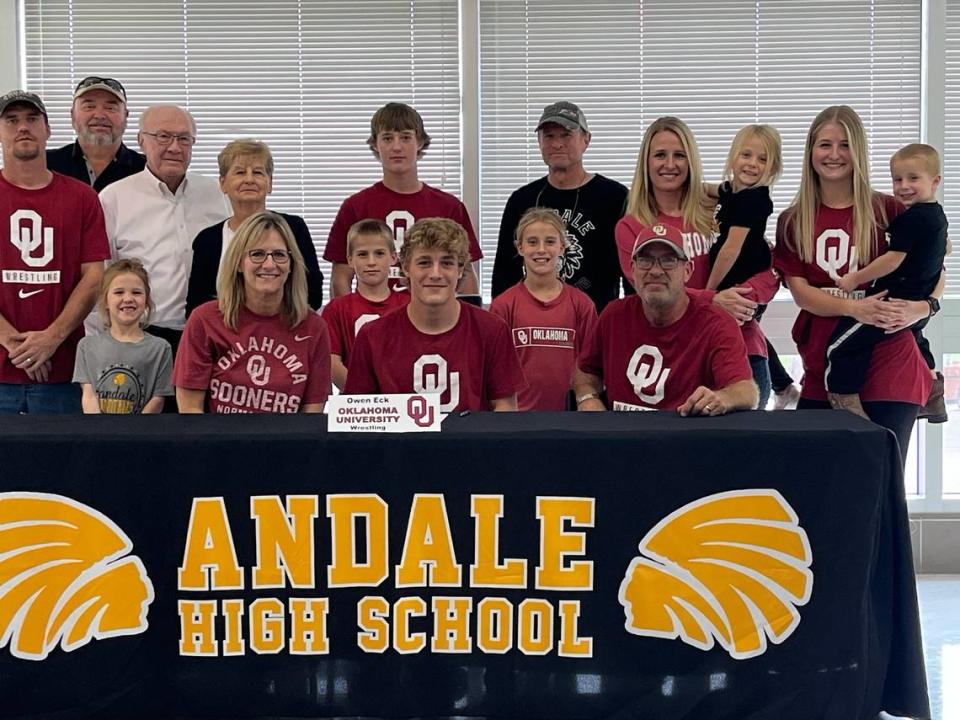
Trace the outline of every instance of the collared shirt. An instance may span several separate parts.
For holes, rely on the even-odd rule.
[[[112,259],[136,258],[142,261],[150,277],[151,293],[156,307],[150,323],[163,327],[180,330],[184,325],[188,275],[192,262],[192,241],[201,230],[224,220],[230,215],[225,198],[215,180],[189,172],[174,194],[147,169],[106,188],[99,198],[103,206]]]
[[[121,143],[115,156],[109,165],[96,177],[91,177],[92,170],[78,142],[76,141],[60,148],[47,151],[47,165],[49,170],[71,177],[92,186],[98,193],[112,183],[142,171],[145,167],[145,156],[130,149]]]

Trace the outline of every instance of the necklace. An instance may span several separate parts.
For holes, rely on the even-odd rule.
[[[545,180],[543,185],[537,195],[534,205],[536,207],[541,207],[541,197],[548,188],[560,193],[565,193],[570,191],[565,189],[555,188],[549,185],[549,181]],[[580,185],[575,190],[575,196],[572,210],[570,212],[570,218],[571,222],[576,217],[576,213],[579,203]],[[563,214],[565,209],[553,207],[552,209],[556,210],[566,226],[568,223]]]

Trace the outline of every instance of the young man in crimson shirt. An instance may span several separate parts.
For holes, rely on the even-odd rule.
[[[499,317],[456,299],[456,287],[469,261],[467,233],[456,221],[440,218],[430,218],[418,222],[410,229],[400,253],[401,266],[409,281],[410,304],[363,326],[357,336],[344,390],[346,394],[383,393],[439,393],[442,412],[470,411],[511,411],[517,409],[517,394],[525,382],[507,325]]]
[[[323,257],[333,264],[331,276],[331,299],[350,293],[354,272],[347,261],[347,232],[355,222],[367,218],[383,219],[393,232],[397,251],[404,244],[405,236],[417,220],[434,217],[449,218],[463,227],[469,238],[469,260],[476,261],[483,257],[471,220],[463,203],[454,196],[420,181],[418,173],[418,162],[430,144],[431,138],[425,131],[422,118],[416,110],[406,104],[393,102],[381,107],[371,119],[371,134],[366,143],[382,165],[383,173],[382,180],[346,199],[340,209],[330,230]],[[457,289],[465,295],[475,295],[480,291],[473,264],[467,263]],[[399,272],[397,267],[392,274],[393,285],[398,284]]]
[[[0,97],[0,138],[3,154],[3,168],[0,174],[0,227],[11,229],[0,245],[0,414],[81,412],[80,389],[72,381],[77,343],[83,334],[81,323],[92,307],[103,273],[103,261],[110,256],[103,215],[95,190],[80,182],[49,171],[44,150],[51,133],[44,104],[37,95],[17,90]]]
[[[731,316],[684,287],[694,267],[685,252],[681,233],[671,226],[657,225],[640,232],[633,248],[631,269],[638,294],[611,303],[601,314],[597,331],[589,338],[580,357],[573,384],[579,410],[606,410],[600,396],[605,383],[608,400],[614,410],[677,410],[680,415],[721,415],[731,411],[756,408],[758,397],[741,332]]]

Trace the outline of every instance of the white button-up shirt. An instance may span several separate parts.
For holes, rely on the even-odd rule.
[[[99,195],[103,207],[112,259],[135,258],[140,260],[149,274],[152,298],[156,306],[150,324],[182,331],[185,323],[185,305],[188,277],[192,263],[192,243],[197,234],[203,229],[224,220],[230,216],[227,202],[216,181],[205,176],[189,173],[174,193],[147,169],[109,185]]]

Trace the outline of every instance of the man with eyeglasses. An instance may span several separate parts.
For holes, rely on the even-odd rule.
[[[617,222],[623,216],[627,193],[625,186],[600,174],[585,171],[582,158],[592,138],[583,111],[572,102],[560,101],[545,107],[536,127],[538,144],[549,174],[514,191],[506,203],[502,216],[492,276],[492,296],[496,297],[522,280],[523,263],[516,250],[515,231],[521,216],[533,206],[555,209],[565,223],[569,240],[560,270],[560,279],[586,293],[593,301],[599,313],[611,301],[619,298],[622,279],[614,233]],[[624,286],[628,294],[634,292],[624,277]]]
[[[45,107],[38,95],[18,90],[0,97],[0,140],[4,164],[0,175],[0,226],[5,230],[0,242],[0,414],[77,413],[81,411],[80,389],[72,381],[77,342],[83,336],[82,321],[91,308],[103,274],[103,261],[109,253],[102,211],[95,192],[82,182],[48,171],[45,148],[51,133]]]
[[[141,116],[138,141],[146,156],[145,170],[108,186],[100,195],[113,259],[137,258],[142,261],[150,276],[152,296],[156,306],[149,332],[169,341],[175,355],[185,322],[185,305],[188,276],[192,261],[192,241],[201,230],[226,219],[230,214],[217,180],[188,172],[197,133],[194,119],[188,111],[176,105],[159,105],[148,108]]]
[[[71,121],[77,136],[76,141],[57,149],[47,151],[47,165],[50,170],[79,180],[90,185],[99,192],[112,183],[141,171],[145,165],[145,157],[123,144],[122,139],[126,129],[129,114],[125,89],[116,79],[89,76],[76,85],[71,112]]]
[[[733,317],[685,286],[694,266],[685,253],[682,235],[676,228],[660,224],[642,230],[634,243],[631,267],[637,294],[611,303],[600,316],[597,331],[587,340],[572,381],[578,409],[588,411],[607,409],[600,396],[605,384],[607,399],[614,410],[676,410],[682,416],[721,415],[731,411],[756,408],[758,397],[742,335]]]

